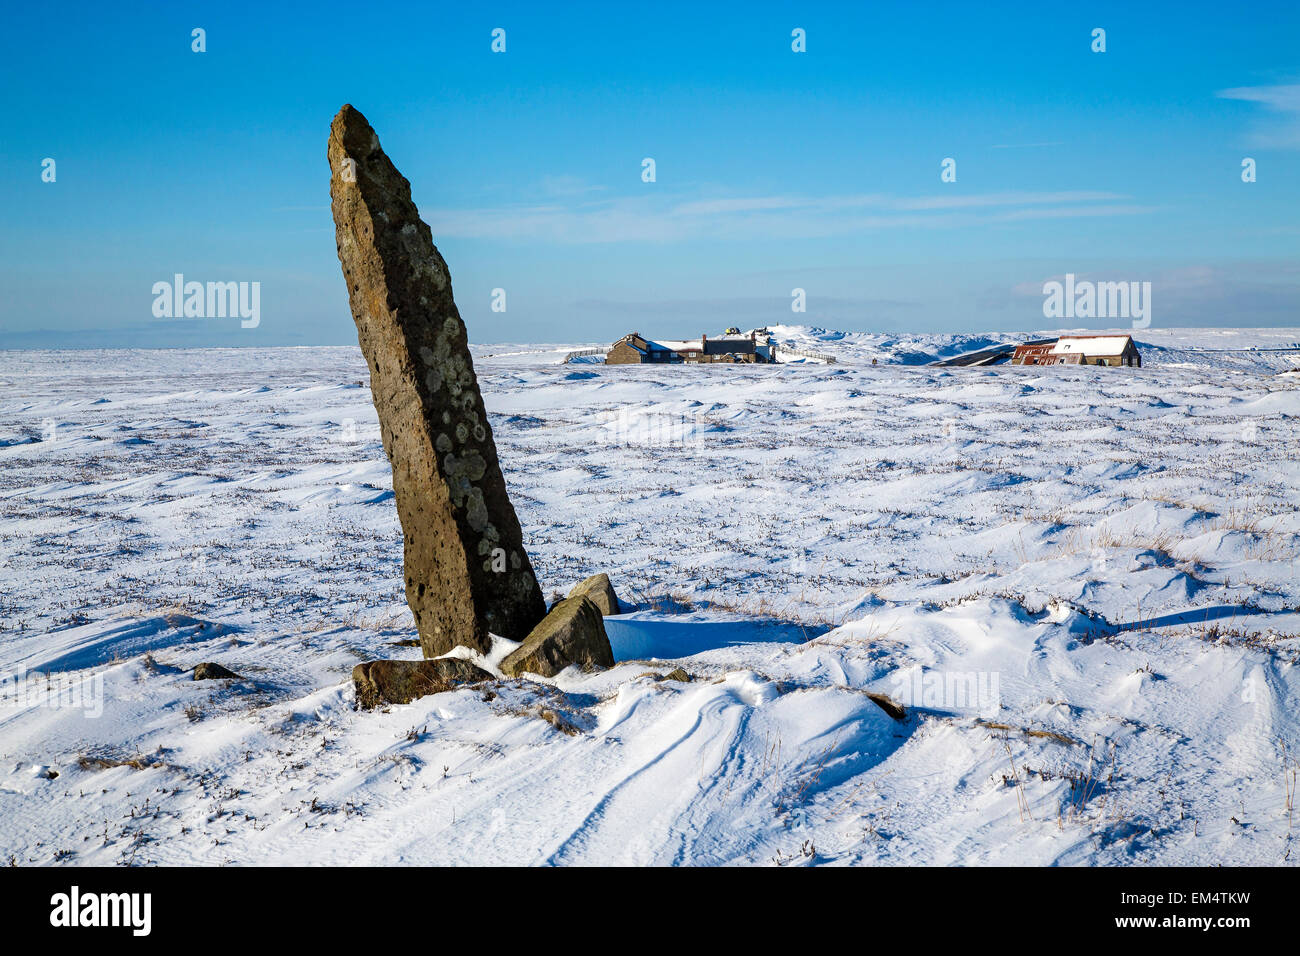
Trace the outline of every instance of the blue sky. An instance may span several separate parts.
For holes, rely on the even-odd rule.
[[[331,117],[347,101],[365,113],[403,174],[450,267],[458,305],[475,341],[608,341],[633,328],[665,337],[781,321],[867,331],[1027,330],[1044,327],[1042,283],[1060,275],[1152,282],[1152,325],[1300,325],[1300,4],[1141,4],[480,4],[320,2],[301,6],[225,3],[11,5],[0,41],[0,84],[8,122],[0,152],[0,347],[355,344],[333,238],[325,147]],[[188,280],[261,282],[261,325],[244,330],[237,319],[155,319],[152,286],[178,273]],[[791,289],[806,290],[807,313],[790,313]],[[957,182],[940,182],[941,160],[956,159]],[[206,29],[207,52],[191,52],[192,28]],[[1242,158],[1256,159],[1257,182],[1241,182]],[[807,52],[791,51],[793,28],[806,30]],[[491,311],[492,289],[506,289],[506,312]],[[1106,29],[1106,53],[1091,52],[1095,27]],[[506,53],[490,51],[496,27],[506,29]],[[655,158],[656,182],[642,182],[643,158]],[[56,160],[56,181],[41,181],[44,158]]]

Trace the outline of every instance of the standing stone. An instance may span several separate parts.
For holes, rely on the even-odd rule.
[[[368,363],[384,449],[392,466],[395,500],[404,536],[404,573],[406,592],[426,658],[445,654],[458,644],[488,651],[491,633],[522,642],[547,611],[522,540],[522,531],[509,497],[469,352],[466,330],[454,302],[449,272],[411,198],[410,185],[384,153],[374,131],[360,112],[345,104],[332,122],[328,147],[337,248],[362,351]]]

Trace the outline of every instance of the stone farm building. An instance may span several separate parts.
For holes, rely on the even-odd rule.
[[[674,341],[668,340],[655,341],[647,339],[636,332],[626,335],[612,346],[606,356],[606,364],[670,364],[693,363],[770,363],[775,361],[775,345],[771,338],[760,330],[747,333],[730,333],[711,338],[704,334],[697,340]]]
[[[1028,342],[1017,347],[1010,362],[1014,365],[1096,365],[1141,367],[1141,356],[1129,335],[1066,335],[1054,340]]]

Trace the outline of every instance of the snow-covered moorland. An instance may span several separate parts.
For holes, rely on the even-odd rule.
[[[517,511],[547,596],[607,570],[629,609],[606,622],[619,665],[610,671],[468,688],[376,712],[355,711],[349,671],[362,659],[419,655],[401,589],[401,535],[358,349],[0,352],[0,863],[936,863],[1292,863],[1295,769],[1300,756],[1298,387],[1289,352],[1201,352],[1194,349],[1291,345],[1300,330],[1139,332],[1144,369],[929,368],[918,363],[1014,337],[872,336],[783,328],[780,337],[840,357],[840,364],[702,368],[558,364],[568,346],[477,346],[477,369]],[[192,681],[191,667],[218,661],[245,681]],[[893,720],[868,692],[907,704],[906,719]],[[654,679],[680,666],[691,682]]]

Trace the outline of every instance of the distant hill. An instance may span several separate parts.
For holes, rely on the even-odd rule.
[[[870,365],[874,358],[880,365],[924,366],[938,360],[999,345],[1086,331],[1116,331],[1134,336],[1146,368],[1166,366],[1208,366],[1278,372],[1300,367],[1300,328],[1248,329],[1210,329],[1206,328],[1118,330],[1076,328],[1022,332],[946,333],[895,333],[848,332],[809,326],[775,325],[767,328],[779,345],[832,355],[840,365]],[[476,363],[515,365],[560,364],[571,351],[591,347],[608,348],[607,343],[573,343],[565,344],[488,344],[471,346]],[[577,364],[599,364],[604,360],[599,355],[577,358]],[[781,361],[795,365],[811,360],[789,355],[779,357]],[[1295,346],[1297,351],[1279,351]]]

